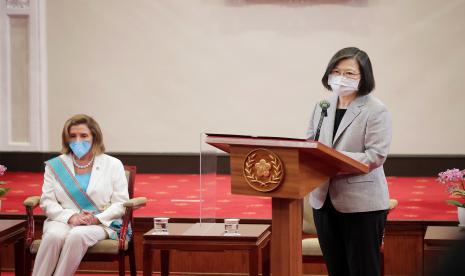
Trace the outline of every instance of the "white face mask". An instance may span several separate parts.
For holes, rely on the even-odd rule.
[[[352,79],[346,78],[342,76],[337,76],[329,75],[328,80],[328,84],[331,88],[334,93],[335,93],[339,96],[344,96],[349,95],[358,91],[359,80]]]

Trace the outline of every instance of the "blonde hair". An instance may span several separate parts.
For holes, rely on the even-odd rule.
[[[70,136],[69,132],[71,127],[77,125],[84,124],[88,127],[91,132],[93,137],[93,141],[91,150],[94,155],[98,155],[105,152],[105,147],[103,141],[103,137],[102,132],[98,123],[91,117],[85,114],[77,114],[68,119],[65,123],[63,128],[62,135],[62,153],[67,154],[71,152],[69,145]]]

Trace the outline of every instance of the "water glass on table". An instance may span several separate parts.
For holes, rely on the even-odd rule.
[[[157,217],[155,218],[154,219],[154,229],[153,234],[160,235],[167,235],[169,234],[168,229],[168,222],[169,218],[161,217]]]
[[[224,219],[224,223],[225,231],[224,236],[240,236],[239,229],[239,220],[241,219],[234,218],[230,218],[228,219]]]

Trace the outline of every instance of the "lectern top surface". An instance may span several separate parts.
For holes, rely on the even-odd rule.
[[[240,138],[259,139],[276,140],[280,140],[299,141],[309,141],[308,139],[298,138],[287,137],[269,136],[258,136],[250,135],[230,134],[226,134],[210,133],[206,133],[204,134],[210,137],[218,137],[227,138],[225,137],[232,138]]]
[[[219,144],[240,145],[246,143],[251,146],[266,146],[281,147],[304,148],[315,148],[319,145],[316,141],[294,138],[271,137],[259,136],[233,135],[225,134],[227,135],[217,134],[206,134],[208,135],[205,140],[206,143],[213,144]],[[224,150],[223,148],[220,149]]]
[[[253,136],[222,134],[206,134],[204,142],[228,153],[230,153],[230,146],[268,147],[296,149],[305,154],[309,154],[324,159],[327,164],[337,168],[340,173],[368,173],[369,169],[368,165],[355,160],[340,152],[317,141],[294,138],[289,138]]]

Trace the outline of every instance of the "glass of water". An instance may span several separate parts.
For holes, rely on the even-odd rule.
[[[154,230],[153,234],[162,235],[168,235],[168,222],[169,218],[160,217],[156,217],[155,219],[154,217]]]
[[[239,220],[241,219],[232,218],[228,218],[230,219],[224,219],[224,223],[225,231],[224,235],[227,236],[240,236],[239,229]]]

